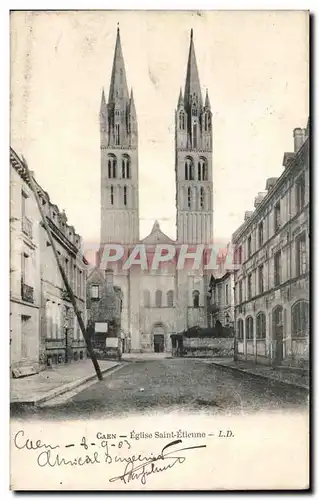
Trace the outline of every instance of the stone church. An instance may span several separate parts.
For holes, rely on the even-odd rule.
[[[159,223],[155,220],[151,233],[141,241],[139,234],[139,181],[138,148],[138,111],[135,107],[133,92],[128,89],[119,29],[118,27],[108,99],[102,94],[100,112],[101,156],[101,230],[100,239],[101,249],[106,244],[115,243],[123,245],[128,250],[138,244],[146,245],[148,257],[155,253],[155,245],[168,244],[178,247],[182,244],[187,244],[194,249],[199,244],[209,245],[213,240],[213,190],[212,167],[212,115],[208,92],[203,100],[200,84],[192,30],[191,34],[184,92],[177,93],[177,106],[175,112],[175,167],[177,227],[177,236],[175,241],[162,232]],[[207,293],[210,276],[202,264],[198,270],[177,269],[176,262],[171,261],[157,270],[143,270],[137,266],[125,271],[121,266],[114,266],[114,284],[121,289],[123,299],[121,323],[122,331],[130,338],[131,352],[162,352],[171,350],[170,334],[181,332],[193,326],[207,326],[208,316],[208,306]]]

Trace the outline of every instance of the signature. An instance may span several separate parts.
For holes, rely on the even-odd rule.
[[[170,448],[183,442],[180,440],[175,440],[165,446],[159,455],[146,460],[143,464],[134,465],[134,461],[141,460],[138,456],[136,460],[134,456],[129,458],[125,466],[124,473],[118,476],[109,479],[110,482],[123,481],[125,484],[133,480],[140,480],[142,484],[146,484],[147,478],[150,475],[172,469],[175,465],[184,463],[186,459],[184,456],[176,456],[177,453],[188,450],[201,448],[205,448],[207,445],[199,445],[170,450]]]

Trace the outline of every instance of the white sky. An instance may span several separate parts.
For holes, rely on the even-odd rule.
[[[98,244],[100,229],[100,162],[99,109],[102,85],[108,93],[115,43],[117,22],[120,23],[122,45],[129,88],[133,86],[139,129],[140,237],[146,236],[157,218],[164,232],[175,239],[174,114],[180,87],[184,88],[190,29],[194,28],[194,41],[202,92],[208,87],[213,115],[214,236],[216,240],[230,240],[231,234],[242,223],[245,210],[253,209],[254,196],[265,188],[267,178],[281,175],[283,152],[293,150],[292,130],[296,127],[305,127],[308,115],[308,14],[301,11],[207,11],[200,14],[195,12],[118,12],[97,11],[93,12],[14,12],[11,22],[11,145],[25,156],[38,181],[49,194],[52,202],[66,210],[68,220],[88,243]]]

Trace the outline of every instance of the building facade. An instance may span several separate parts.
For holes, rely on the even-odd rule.
[[[148,257],[154,254],[157,245],[173,245],[178,250],[182,244],[210,244],[213,240],[213,189],[212,166],[212,114],[208,93],[203,101],[192,33],[191,34],[184,92],[180,91],[175,116],[175,162],[177,229],[177,237],[174,241],[161,231],[159,223],[155,221],[151,233],[141,241],[139,231],[138,130],[137,115],[132,91],[128,91],[124,61],[118,28],[108,101],[102,91],[100,114],[101,162],[101,249],[105,244],[114,243],[123,245],[129,255],[135,245],[141,244],[145,246]],[[123,330],[131,339],[132,351],[153,351],[158,352],[171,350],[171,334],[183,331],[192,326],[207,326],[207,295],[210,276],[205,274],[203,265],[195,271],[177,268],[176,263],[172,262],[158,270],[143,270],[136,266],[126,270],[121,267],[114,266],[114,284],[120,288],[123,295],[123,305],[121,321]]]
[[[298,128],[294,130],[294,153],[285,153],[283,158],[284,171],[278,179],[272,178],[267,180],[266,192],[259,193],[255,200],[255,211],[246,213],[244,223],[233,235],[233,241],[236,264],[238,268],[235,272],[235,318],[237,343],[235,355],[240,359],[275,365],[307,366],[309,357],[309,121],[306,129]]]
[[[41,216],[31,189],[26,180],[27,176],[24,164],[15,152],[11,148],[10,159],[12,167],[11,184],[11,328],[11,360],[12,366],[25,364],[32,361],[40,370],[48,365],[70,362],[86,358],[86,345],[74,313],[73,308],[67,293],[46,231],[41,220]],[[81,252],[82,243],[81,238],[75,231],[73,226],[68,225],[65,213],[52,203],[47,193],[36,183],[39,196],[60,260],[75,296],[85,324],[86,322],[86,282],[87,264]]]
[[[219,277],[211,277],[209,289],[210,297],[210,322],[209,326],[214,327],[216,326],[216,321],[219,321],[223,327],[230,328],[234,328],[234,314],[235,310],[234,293],[234,271],[227,271]]]

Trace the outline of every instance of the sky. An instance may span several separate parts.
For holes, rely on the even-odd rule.
[[[267,177],[279,177],[283,170],[282,161],[284,152],[293,150],[293,128],[306,126],[308,115],[308,14],[304,11],[116,11],[24,12],[11,13],[11,146],[25,157],[38,182],[49,193],[51,201],[66,212],[69,222],[87,243],[98,244],[100,232],[100,148],[99,111],[102,87],[108,94],[115,44],[117,24],[119,22],[128,86],[133,88],[139,130],[140,238],[145,237],[150,231],[155,219],[159,220],[162,230],[172,238],[176,237],[174,125],[175,113],[180,87],[184,88],[189,44],[190,28],[194,29],[194,43],[203,97],[208,88],[213,117],[214,241],[230,241],[232,233],[242,224],[245,210],[253,210],[254,197],[265,189]]]

